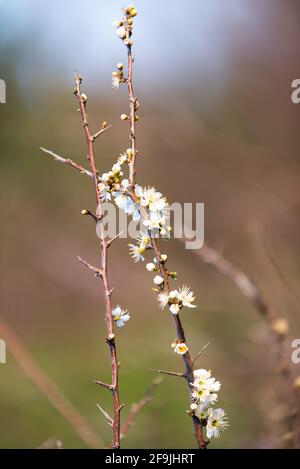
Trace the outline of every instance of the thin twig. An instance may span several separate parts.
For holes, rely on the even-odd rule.
[[[183,373],[170,371],[163,370],[157,369],[150,369],[152,368],[148,369],[152,372],[161,374],[173,376],[178,377],[185,377]]]
[[[90,427],[84,418],[62,393],[56,384],[50,378],[36,363],[26,347],[18,337],[14,331],[7,323],[4,318],[0,317],[0,331],[1,335],[5,340],[11,353],[20,367],[22,371],[27,377],[56,409],[70,425],[79,438],[90,448],[98,448],[102,444],[99,438]]]
[[[82,174],[88,175],[89,177],[93,177],[92,173],[79,164],[68,158],[65,158],[57,154],[50,150],[40,147],[41,150],[45,153],[51,156],[57,161],[70,166],[77,170]]]
[[[113,387],[112,385],[98,380],[94,380],[93,382],[98,385],[107,389],[111,391],[112,389],[113,391]]]
[[[77,259],[85,266],[91,271],[93,272],[96,277],[102,277],[103,274],[101,270],[100,269],[95,267],[83,259],[79,256],[77,254]]]
[[[104,229],[102,223],[98,224],[98,234],[100,241],[101,268],[100,269],[105,302],[105,318],[107,337],[106,341],[109,347],[111,362],[111,372],[113,391],[112,389],[113,407],[113,417],[112,421],[113,435],[113,448],[117,450],[120,446],[120,412],[118,378],[118,364],[116,347],[112,316],[111,297],[111,290],[109,286],[107,268],[107,244]],[[85,95],[81,93],[81,87],[82,79],[79,75],[75,75],[75,95],[79,104],[79,110],[84,131],[87,147],[87,157],[94,184],[94,188],[97,207],[97,216],[101,219],[103,214],[102,209],[102,202],[100,190],[98,186],[99,178],[95,163],[94,152],[94,142],[89,129],[88,117],[86,107],[87,99]]]
[[[134,94],[133,83],[133,61],[131,44],[127,47],[128,57],[128,73],[127,80],[130,115],[129,123],[130,127],[130,141],[131,157],[129,163],[129,180],[130,186],[128,192],[134,203],[138,202],[138,200],[134,193],[134,189],[136,181],[136,166],[135,168],[137,154],[136,145],[136,128],[135,124],[136,120],[136,107],[137,99]],[[160,262],[161,254],[157,239],[152,232],[148,230],[149,235],[153,252],[162,277],[164,280],[164,293],[169,294],[171,290],[169,283],[169,274],[164,264]],[[185,368],[184,376],[188,387],[190,404],[193,402],[192,393],[193,390],[191,384],[194,380],[193,375],[193,362],[188,350],[185,354],[181,355]],[[192,418],[194,426],[194,432],[198,448],[207,448],[207,442],[203,436],[201,422],[194,414]],[[179,314],[175,315],[171,314],[177,339],[181,342],[186,342],[186,339],[184,329]],[[130,29],[125,21],[125,26],[127,39],[130,39]]]
[[[98,403],[97,406],[101,413],[103,414],[107,421],[110,426],[113,427],[113,419]]]
[[[202,348],[198,353],[192,360],[193,364],[195,364],[195,363],[198,359],[203,353],[210,344],[211,343],[207,343],[207,344],[202,347]]]

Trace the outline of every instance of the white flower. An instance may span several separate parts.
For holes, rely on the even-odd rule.
[[[181,355],[185,354],[188,350],[188,348],[186,344],[184,343],[176,343],[178,344],[174,344],[174,348],[172,345],[174,352],[180,355]]]
[[[156,270],[156,267],[154,263],[147,263],[146,265],[146,269],[150,272],[152,272]]]
[[[109,186],[108,186],[103,183],[99,183],[98,186],[100,192],[101,200],[101,201],[105,202],[111,200],[111,193],[109,191]]]
[[[153,280],[154,284],[159,286],[162,285],[164,281],[163,277],[159,276],[161,275],[156,275]]]
[[[210,394],[209,390],[203,386],[204,387],[194,388],[194,390],[192,392],[192,397],[198,402],[207,404],[209,402],[209,398]]]
[[[180,310],[180,306],[179,305],[174,303],[175,304],[171,304],[169,308],[170,312],[175,315],[178,314],[179,310]]]
[[[206,382],[206,386],[209,390],[211,393],[215,393],[219,391],[220,391],[221,385],[221,383],[220,382],[215,380],[215,378],[208,378]]]
[[[122,189],[127,190],[129,185],[130,185],[129,180],[127,179],[123,179],[121,183]],[[120,164],[122,164],[121,162]]]
[[[169,300],[169,296],[165,293],[161,293],[158,295],[158,299],[160,306],[161,309],[165,309],[163,308],[168,304]]]
[[[197,369],[196,371],[195,369],[193,373],[195,378],[200,378],[205,377],[203,378],[207,379],[211,377],[211,372],[210,370],[202,369]]]
[[[158,229],[165,224],[165,217],[163,216],[158,212],[151,212],[149,217],[143,221],[143,223],[150,231],[154,229]]]
[[[126,35],[126,31],[124,27],[122,26],[121,26],[117,28],[117,32],[118,36],[122,39],[125,39]]]
[[[112,168],[113,173],[118,174],[121,172],[121,165],[119,163],[115,163]]]
[[[211,372],[204,369],[197,369],[199,370],[194,370],[194,376],[195,380],[193,384],[194,384],[195,387],[200,387],[207,386],[207,383],[208,381],[211,377]],[[212,378],[213,380],[215,379],[213,378]]]
[[[118,305],[117,307],[112,310],[112,314],[114,322],[115,322],[118,327],[123,327],[125,324],[130,318],[130,314],[129,314],[128,310],[124,310]]]
[[[103,173],[101,177],[101,180],[105,182],[108,182],[110,178],[109,177],[108,173]]]
[[[149,242],[151,241],[147,233],[140,231],[137,237],[137,241],[138,241],[140,245],[144,246],[146,248],[150,247],[151,243]]]
[[[198,407],[196,403],[192,403],[190,406],[190,408],[193,412],[194,411],[198,409]]]
[[[129,244],[130,250],[129,249],[131,257],[134,259],[134,262],[143,261],[145,260],[143,254],[145,252],[145,248],[142,246],[137,246],[133,244]]]
[[[216,437],[218,438],[220,435],[220,431],[221,431],[225,430],[228,425],[228,423],[225,412],[222,408],[214,409],[209,408],[207,412],[208,414],[207,424],[206,428],[207,438]]]
[[[136,204],[132,201],[130,197],[120,192],[114,192],[113,195],[115,198],[115,202],[117,206],[121,209],[125,211],[125,213],[132,215],[132,217],[134,221],[138,221],[140,218],[140,213]]]
[[[183,286],[180,290],[179,288],[179,293],[178,298],[182,305],[187,307],[190,308],[194,308],[197,306],[192,304],[195,299],[195,298],[192,291],[191,291],[189,287],[185,286]]]
[[[122,165],[126,162],[127,162],[127,156],[125,152],[124,154],[120,154],[119,159],[118,157],[118,162],[121,166]],[[128,180],[127,181],[128,183]]]
[[[207,418],[207,409],[202,407],[201,405],[196,407],[198,408],[195,411],[195,415],[201,420],[206,420]]]
[[[121,82],[120,77],[118,76],[113,76],[111,82],[111,84],[114,89],[118,89]]]

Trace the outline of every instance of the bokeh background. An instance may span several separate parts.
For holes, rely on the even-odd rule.
[[[299,245],[300,107],[291,103],[291,82],[299,76],[300,6],[298,0],[200,0],[155,2],[137,0],[134,39],[136,93],[141,104],[138,128],[138,171],[140,184],[156,185],[172,202],[205,202],[205,239],[254,279],[279,316],[289,317],[291,338],[299,338],[299,282],[300,278]],[[76,253],[96,263],[97,251],[94,226],[80,214],[81,208],[93,208],[94,201],[91,183],[71,169],[58,164],[39,152],[40,145],[84,163],[85,147],[72,90],[74,70],[84,76],[84,89],[89,97],[90,119],[95,131],[104,119],[114,126],[96,146],[99,171],[108,169],[128,144],[128,128],[118,117],[127,110],[126,90],[113,91],[110,85],[111,73],[118,61],[125,61],[125,50],[111,26],[125,2],[117,0],[40,0],[0,0],[0,77],[7,82],[7,104],[0,104],[1,136],[1,313],[31,353],[38,365],[52,378],[104,442],[109,445],[110,431],[96,407],[97,402],[110,410],[110,394],[91,383],[93,379],[108,380],[110,370],[104,337],[103,306],[97,282],[76,260]],[[211,369],[222,384],[219,403],[227,410],[231,425],[219,441],[212,442],[211,447],[267,447],[281,445],[283,402],[278,402],[279,379],[274,370],[268,332],[259,315],[234,286],[174,239],[165,246],[173,270],[179,271],[179,283],[188,283],[196,294],[198,309],[182,313],[191,350],[195,353],[206,343],[211,342],[198,364]],[[151,276],[142,265],[129,262],[127,240],[119,240],[110,252],[110,277],[115,290],[113,301],[129,308],[133,318],[118,334],[122,402],[126,403],[124,418],[131,403],[140,399],[153,378],[149,368],[180,370],[180,364],[169,346],[174,337],[171,322],[164,312],[158,311],[155,297],[151,291]],[[51,437],[60,439],[65,448],[85,447],[68,424],[28,380],[8,350],[7,365],[0,365],[0,447],[5,448],[35,448]],[[185,412],[187,405],[185,383],[167,376],[124,440],[123,447],[194,447],[191,423]],[[281,271],[270,262],[270,248]],[[296,375],[300,366],[294,365]]]

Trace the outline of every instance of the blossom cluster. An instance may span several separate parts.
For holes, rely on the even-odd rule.
[[[122,20],[114,22],[112,26],[116,27],[117,34],[127,47],[131,47],[133,43],[131,39],[133,26],[133,19],[137,14],[137,12],[133,5],[129,5],[129,6],[123,9],[124,17]]]
[[[207,438],[216,437],[220,437],[220,431],[224,430],[228,425],[228,423],[225,412],[221,407],[216,409],[212,407],[218,401],[218,394],[217,394],[221,387],[221,383],[211,376],[211,371],[204,369],[194,370],[194,382],[191,384],[193,388],[192,394],[193,402],[191,405],[191,410],[200,420],[202,425],[206,427]]]

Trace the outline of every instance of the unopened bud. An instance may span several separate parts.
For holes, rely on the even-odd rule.
[[[300,390],[300,376],[299,376],[295,378],[294,383],[293,385],[296,390]]]
[[[285,336],[288,334],[289,330],[289,325],[286,319],[284,318],[278,318],[273,321],[272,326],[273,331],[280,336]]]
[[[89,213],[87,209],[82,209],[81,212],[82,215],[87,215]]]
[[[126,114],[121,114],[120,118],[122,119],[120,120],[125,120],[123,121],[128,120],[128,115]]]
[[[119,70],[123,70],[124,66],[123,63],[118,63],[117,66],[118,71]]]

